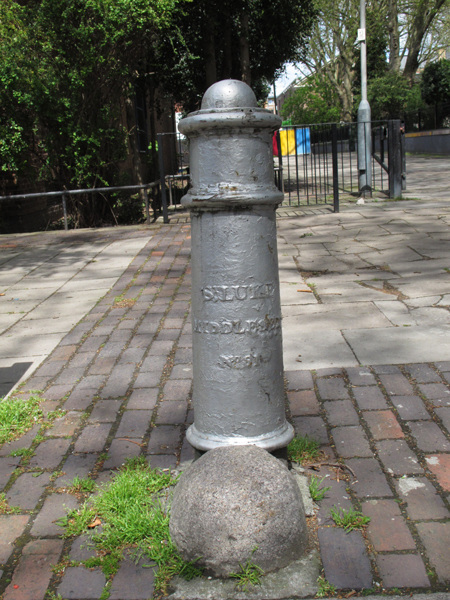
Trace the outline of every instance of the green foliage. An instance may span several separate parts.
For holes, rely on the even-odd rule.
[[[334,122],[339,121],[341,117],[341,110],[339,104],[339,100],[336,91],[325,81],[318,76],[312,76],[304,81],[286,101],[283,105],[281,111],[282,116],[289,119],[294,125]]]
[[[122,225],[135,224],[142,222],[144,218],[144,206],[139,194],[131,195],[125,191],[114,194],[110,196],[114,206],[113,210],[118,223]]]
[[[94,481],[88,478],[79,478],[77,475],[67,487],[70,492],[87,493],[91,493],[95,490],[96,485]]]
[[[450,60],[442,59],[440,61],[428,64],[425,68],[423,72],[420,85],[423,99],[427,104],[432,105],[439,103],[450,103]]]
[[[330,514],[336,525],[343,528],[348,532],[358,529],[363,529],[370,521],[370,517],[364,515],[359,511],[357,511],[352,508],[347,510],[333,506],[330,510]]]
[[[315,440],[311,439],[307,436],[297,436],[289,444],[287,450],[289,460],[302,464],[308,462],[314,461],[319,455],[320,444]]]
[[[333,584],[329,583],[323,576],[319,576],[317,580],[318,586],[318,591],[316,595],[317,598],[323,598],[334,595],[336,588]]]
[[[179,574],[188,579],[199,575],[200,571],[191,563],[185,563],[179,555],[170,537],[169,530],[169,512],[170,496],[168,488],[176,482],[169,473],[151,469],[144,458],[140,457],[127,462],[110,483],[99,488],[98,492],[86,500],[78,510],[72,511],[58,523],[66,528],[64,537],[79,535],[102,524],[101,532],[93,534],[92,540],[100,555],[88,564],[92,566],[99,564],[107,576],[111,575],[116,567],[118,558],[125,548],[134,548],[136,559],[144,557],[157,564],[156,589],[163,590],[172,576]]]
[[[320,487],[325,479],[325,477],[319,480],[317,477],[312,476],[309,483],[309,489],[311,497],[314,502],[320,502],[324,497],[326,492],[332,488],[328,486]]]
[[[23,4],[15,0],[3,0],[0,4],[0,132],[0,162],[2,171],[24,177],[28,173],[58,189],[116,185],[119,165],[127,156],[129,132],[123,122],[123,101],[133,95],[136,84],[153,62],[157,33],[170,28],[172,14],[183,0],[45,0]],[[96,224],[107,216],[111,220],[111,209],[106,198],[78,197],[70,198],[69,209],[76,217],[76,224],[84,226]]]
[[[41,399],[34,395],[29,398],[24,400],[17,397],[0,398],[0,444],[9,442],[19,437],[32,428],[34,424],[41,421],[43,417],[43,413],[39,406]]]
[[[210,83],[227,78],[241,79],[243,71],[242,64],[242,45],[248,44],[251,84],[258,98],[267,97],[267,83],[271,83],[282,71],[286,62],[300,61],[304,58],[315,13],[312,0],[297,1],[293,0],[224,0],[217,2],[210,0],[196,0],[175,14],[174,25],[181,35],[168,43],[162,38],[158,49],[160,62],[166,65],[161,81],[174,97],[188,111],[197,109],[202,95]],[[247,26],[244,18],[248,18]]]
[[[33,450],[29,448],[19,448],[19,449],[12,451],[9,455],[9,456],[14,457],[24,457],[27,459],[31,458],[34,454]]]
[[[229,577],[237,580],[236,587],[241,591],[245,593],[251,587],[257,585],[261,585],[261,578],[264,574],[263,569],[253,562],[251,557],[243,564],[239,563],[240,571],[235,573],[230,573]],[[251,556],[256,552],[257,548],[256,546],[252,551]]]
[[[47,190],[114,186],[129,183],[119,177],[121,170],[130,166],[123,161],[133,156],[133,173],[142,172],[143,178],[156,178],[156,156],[154,140],[150,143],[150,156],[141,155],[136,150],[132,103],[137,88],[142,89],[158,119],[163,110],[161,106],[167,95],[183,105],[186,110],[194,109],[208,84],[226,77],[242,78],[243,46],[249,51],[248,65],[252,75],[252,85],[260,99],[267,97],[268,85],[282,69],[286,61],[302,59],[314,13],[312,0],[274,0],[268,3],[263,0],[228,0],[218,3],[206,0],[44,0],[37,2],[2,0],[0,6],[0,184],[43,184]],[[129,197],[113,197],[98,194],[68,197],[69,223],[76,227],[97,226],[105,222],[126,223],[142,221],[142,202]]]
[[[97,555],[99,556],[92,557],[84,561],[84,565],[88,568],[100,567],[102,571],[105,575],[108,578],[115,574],[118,570],[120,562],[122,558],[122,553],[116,549],[110,552]]]
[[[368,85],[368,100],[371,107],[372,120],[391,119],[397,119],[402,117],[405,112],[416,110],[420,107],[421,103],[419,85],[410,86],[408,82],[401,74],[393,72],[388,72],[383,75],[369,80]],[[360,98],[358,95],[355,102],[357,108]]]

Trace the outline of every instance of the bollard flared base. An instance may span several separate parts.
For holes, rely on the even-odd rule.
[[[245,436],[233,436],[205,434],[197,429],[193,423],[186,432],[187,441],[196,449],[202,451],[207,451],[222,446],[249,445],[254,445],[264,449],[270,452],[281,448],[285,448],[294,437],[294,429],[290,423],[286,422],[282,427],[269,433],[258,436],[249,437]]]

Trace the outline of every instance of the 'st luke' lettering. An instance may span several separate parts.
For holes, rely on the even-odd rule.
[[[269,298],[273,297],[275,290],[275,284],[270,282],[261,284],[237,285],[205,286],[202,290],[203,299],[207,302],[228,302]]]

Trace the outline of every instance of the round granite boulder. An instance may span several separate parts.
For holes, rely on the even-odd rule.
[[[297,483],[285,465],[266,451],[256,446],[228,446],[212,449],[195,462],[182,474],[175,488],[170,517],[170,534],[182,557],[187,560],[196,560],[213,575],[222,577],[238,571],[249,558],[266,572],[278,569],[301,557],[306,548],[308,535],[302,498]]]

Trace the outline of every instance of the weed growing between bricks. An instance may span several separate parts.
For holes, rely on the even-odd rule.
[[[169,579],[178,574],[188,580],[201,575],[201,571],[193,564],[182,560],[170,538],[169,529],[169,520],[171,493],[170,489],[176,482],[171,473],[150,468],[144,457],[128,460],[124,467],[120,469],[110,483],[98,487],[95,493],[89,496],[78,509],[69,512],[58,524],[65,528],[64,538],[69,538],[82,535],[92,530],[91,542],[97,552],[96,556],[76,564],[84,564],[87,568],[100,567],[107,579],[111,580],[116,573],[125,551],[131,549],[136,562],[143,558],[151,562],[157,571],[155,582],[155,591],[165,594]],[[90,489],[91,485],[78,479],[68,490],[79,495],[85,489]]]
[[[28,431],[37,423],[41,423],[43,419],[43,413],[40,407],[42,400],[36,392],[25,400],[15,396],[8,398],[0,398],[0,445],[13,441]]]
[[[389,539],[372,537],[377,529],[362,532],[376,587],[373,591],[386,591],[407,586],[418,591],[430,586],[434,589],[442,589],[445,567],[438,557],[438,544],[434,545],[435,538],[428,532],[434,527],[443,536],[446,522],[442,520],[447,506],[444,474],[433,473],[428,463],[429,455],[444,459],[448,457],[448,448],[445,444],[445,422],[448,400],[448,378],[440,371],[450,368],[447,362],[440,365],[410,365],[362,367],[351,369],[323,369],[313,373],[314,390],[320,405],[317,411],[325,422],[328,436],[340,462],[356,470],[346,489],[354,510],[367,515],[372,503],[389,507],[397,506],[394,528]],[[402,495],[402,480],[429,494],[425,502],[432,502],[432,513],[419,516],[417,500]],[[333,420],[335,413],[327,411],[347,402],[353,406],[355,422],[340,423]],[[351,433],[353,425],[359,426],[363,433],[360,444],[346,451],[347,445],[352,437],[340,438],[341,432]],[[422,519],[434,519],[439,519],[435,522],[416,523]],[[398,571],[408,573],[407,578],[397,575]],[[440,569],[440,574],[433,565],[434,560]],[[428,431],[436,431],[432,439]],[[411,414],[413,405],[417,413]],[[419,399],[425,409],[420,409]],[[375,528],[382,527],[378,521]],[[428,488],[427,480],[433,484]]]

